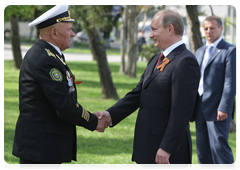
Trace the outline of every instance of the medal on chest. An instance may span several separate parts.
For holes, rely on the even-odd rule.
[[[68,70],[66,72],[66,76],[69,88],[69,93],[73,92],[74,91],[75,91],[74,83],[73,78]]]

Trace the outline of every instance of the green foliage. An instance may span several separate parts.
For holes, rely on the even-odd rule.
[[[113,128],[107,128],[104,133],[92,132],[81,127],[77,127],[77,162],[72,161],[71,164],[134,164],[131,160],[133,145],[134,129],[137,115],[137,111],[136,111]],[[19,164],[19,159],[12,155],[12,150],[15,128],[16,123],[19,113],[18,81],[19,71],[14,69],[12,60],[5,60],[4,63],[4,158],[7,163],[12,164]],[[91,112],[106,110],[116,102],[114,99],[101,99],[101,86],[99,78],[97,65],[96,62],[78,62],[74,61],[72,62],[67,62],[73,73],[76,77],[76,81],[83,81],[83,83],[77,86],[78,100],[83,107]],[[138,62],[138,69],[137,78],[133,78],[129,79],[128,76],[118,74],[120,63],[109,63],[114,83],[120,98],[124,97],[126,93],[135,87],[146,67],[147,63]],[[190,123],[190,127],[192,136],[193,150],[193,164],[197,164],[195,123]],[[232,149],[235,160],[236,160],[236,133],[229,133],[229,143]]]
[[[38,16],[35,17],[37,17],[39,16],[54,6],[52,5],[10,5],[6,7],[4,11],[4,21],[8,21],[11,15],[15,15],[19,17],[19,20],[24,21],[26,20],[29,21],[33,19],[33,16],[36,11],[38,11]]]
[[[140,56],[142,56],[146,58],[148,62],[151,58],[155,55],[155,54],[160,53],[160,49],[157,48],[157,46],[156,48],[154,44],[146,45],[145,44],[142,46],[142,50]]]
[[[32,6],[30,5],[10,5],[6,7],[4,11],[4,21],[8,21],[11,15],[14,15],[19,16],[20,20],[22,19],[26,19],[28,16],[32,14]]]
[[[236,18],[234,18],[234,23],[231,22],[231,18],[229,17],[227,18],[225,18],[225,25],[226,27],[230,27],[232,24],[235,28],[236,26]]]
[[[100,28],[107,28],[112,27],[112,17],[111,13],[112,5],[71,5],[70,4],[69,9],[71,12],[71,17],[75,19],[77,22],[72,24],[77,24],[81,23],[82,29],[86,29],[87,30],[93,28],[91,27]],[[84,20],[88,21],[88,24],[90,25],[86,25],[83,21]]]

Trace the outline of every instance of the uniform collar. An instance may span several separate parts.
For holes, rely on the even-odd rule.
[[[39,38],[39,39],[43,40],[49,44],[58,52],[61,57],[62,53],[60,49],[60,48],[53,44],[43,39]]]
[[[48,43],[55,48],[55,49],[60,55],[61,57],[62,53],[61,51],[60,48],[53,44],[47,41],[46,42]]]

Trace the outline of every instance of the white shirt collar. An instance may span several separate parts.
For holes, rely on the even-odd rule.
[[[176,43],[172,45],[165,50],[164,49],[163,53],[166,58],[168,54],[172,51],[179,46],[183,44],[183,40],[181,40]]]
[[[53,44],[45,40],[43,41],[45,41],[51,45],[51,46],[55,48],[55,49],[60,55],[61,57],[62,53],[61,51],[60,48]],[[41,39],[41,38],[40,37],[40,39]],[[43,40],[43,39],[42,38],[42,40]]]
[[[61,57],[62,53],[61,51],[60,48],[53,44],[47,41],[46,42],[53,46],[60,55]]]
[[[207,41],[206,46],[211,45],[215,47],[217,47],[217,46],[222,39],[223,39],[221,35],[220,38],[216,40],[216,41],[211,44],[210,45]]]

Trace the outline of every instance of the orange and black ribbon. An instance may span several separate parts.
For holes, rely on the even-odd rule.
[[[163,71],[165,67],[170,61],[169,59],[165,57],[163,60],[163,63],[161,65],[157,66],[157,70],[158,69],[161,71]]]
[[[80,84],[84,81],[75,81],[75,85],[76,84]],[[74,79],[75,80],[75,75],[73,75]]]

